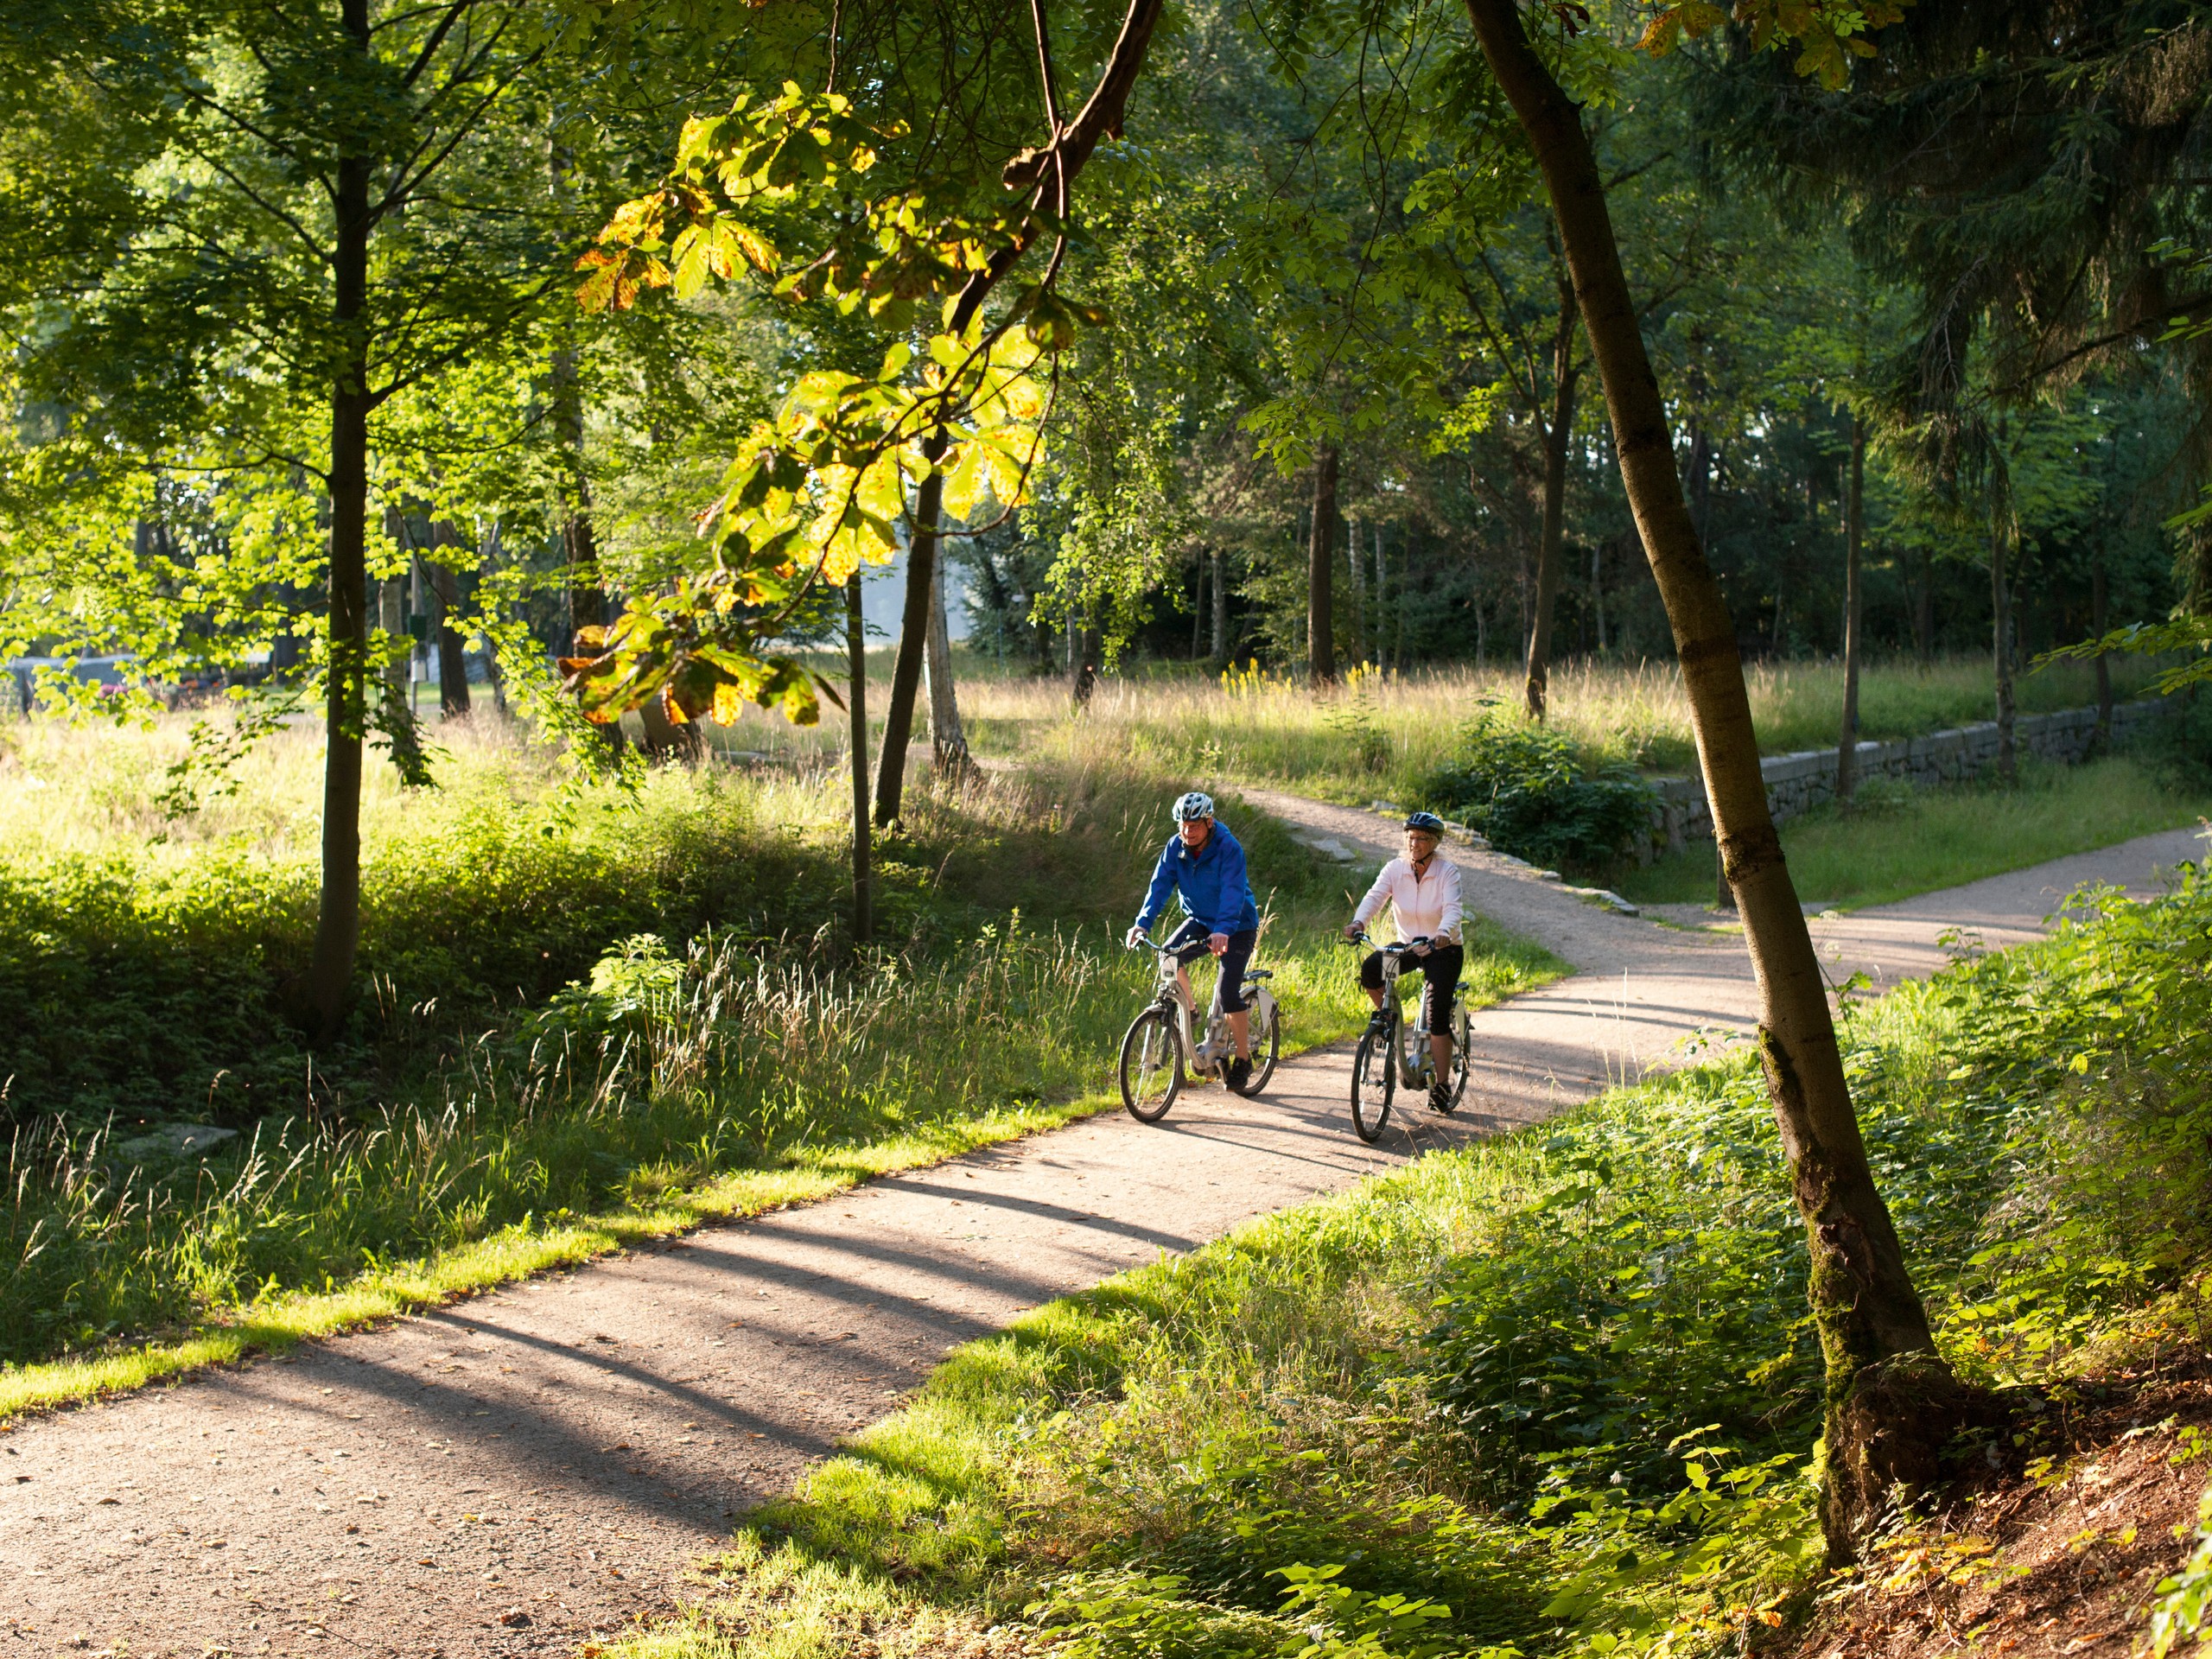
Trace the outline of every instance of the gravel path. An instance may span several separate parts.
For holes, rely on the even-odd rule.
[[[1432,1148],[1535,1117],[1680,1055],[1685,1035],[1747,1027],[1755,1004],[1741,941],[1726,933],[1613,915],[1490,855],[1461,852],[1470,904],[1587,971],[1476,1016],[1483,1066],[1458,1119],[1400,1114],[1381,1147],[1363,1147],[1347,1128],[1342,1048],[1286,1061],[1263,1100],[1197,1089],[1152,1129],[1116,1115],[868,1185],[842,1197],[637,1251],[270,1361],[20,1424],[0,1442],[0,1653],[474,1656],[562,1652],[683,1597],[687,1564],[726,1539],[733,1516],[791,1485],[845,1434],[885,1414],[956,1344],[1000,1327],[1020,1311]],[[2070,887],[2092,879],[2149,887],[2157,869],[2200,850],[2184,831],[1816,925],[1839,979],[1863,966],[1885,983],[1942,965],[1946,930],[1969,925],[1993,948],[2031,936]],[[1250,791],[1252,803],[1365,860],[1397,835],[1373,815]]]

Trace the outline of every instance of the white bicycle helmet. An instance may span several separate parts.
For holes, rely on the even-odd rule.
[[[1210,796],[1202,791],[1193,791],[1182,795],[1174,804],[1172,811],[1173,819],[1179,823],[1196,819],[1214,817],[1215,804]]]

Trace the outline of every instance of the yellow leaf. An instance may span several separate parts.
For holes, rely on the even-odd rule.
[[[674,269],[674,291],[678,301],[689,300],[702,289],[709,273],[713,237],[708,229],[696,224],[686,227],[677,237],[671,250]]]
[[[1045,404],[1043,387],[1033,377],[1024,374],[1011,379],[1002,391],[1002,400],[1007,412],[1015,421],[1033,422],[1042,415]]]
[[[887,454],[870,465],[862,475],[855,498],[863,511],[886,519],[895,518],[903,508],[903,480],[896,455]]]
[[[823,578],[834,586],[842,586],[850,579],[861,563],[859,538],[851,528],[838,530],[830,537],[824,546],[822,566]]]
[[[985,445],[971,441],[956,447],[947,459],[942,499],[943,512],[952,518],[965,519],[975,511],[987,486]]]
[[[747,700],[740,686],[729,680],[722,680],[716,683],[710,716],[716,723],[726,726],[735,725],[741,719]]]

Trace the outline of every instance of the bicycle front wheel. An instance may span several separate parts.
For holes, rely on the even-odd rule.
[[[1177,1036],[1166,1011],[1154,1007],[1140,1014],[1127,1031],[1120,1052],[1119,1082],[1125,1109],[1138,1121],[1152,1124],[1165,1116],[1179,1091],[1183,1077]]]
[[[1352,1122],[1357,1134],[1364,1141],[1371,1144],[1379,1139],[1388,1121],[1395,1087],[1395,1029],[1389,1025],[1378,1028],[1372,1026],[1361,1039],[1355,1057],[1351,1097]]]
[[[1252,1012],[1250,1027],[1252,1075],[1243,1092],[1247,1096],[1257,1096],[1270,1080],[1280,1054],[1282,1014],[1279,1004],[1270,993],[1262,990],[1251,1001]]]

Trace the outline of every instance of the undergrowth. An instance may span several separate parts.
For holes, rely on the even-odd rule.
[[[563,800],[519,765],[503,775],[493,760],[388,823],[369,866],[365,997],[350,1050],[309,1058],[272,1011],[287,953],[303,947],[313,887],[296,860],[219,840],[61,851],[0,870],[10,912],[0,951],[0,992],[35,1014],[11,1096],[0,1234],[0,1412],[157,1374],[202,1344],[283,1341],[607,1247],[653,1216],[659,1229],[785,1202],[1099,1109],[1122,1030],[1150,992],[1149,964],[1118,949],[1180,784],[1110,763],[1074,766],[911,797],[906,829],[878,849],[883,941],[856,957],[844,938],[839,780],[664,772],[637,800]],[[1344,1035],[1365,1012],[1331,931],[1347,906],[1340,873],[1231,798],[1223,808],[1248,847],[1291,1047]],[[1534,983],[1550,970],[1543,954],[1491,930],[1477,935],[1468,979],[1478,1001]],[[220,1144],[181,1144],[187,1123],[232,1131]]]
[[[1052,1306],[950,1360],[912,1408],[869,1432],[738,1535],[715,1595],[617,1651],[677,1659],[962,1650],[1143,1659],[1169,1656],[1713,1655],[1751,1652],[1803,1613],[1823,1559],[1814,1502],[1821,1379],[1805,1303],[1802,1236],[1757,1067],[1739,1051],[1497,1141],[1433,1158]],[[2191,871],[2174,897],[2140,906],[2108,894],[2046,944],[1977,961],[1848,1012],[1842,1033],[1872,1158],[1949,1359],[2015,1402],[2012,1459],[2034,1451],[2038,1417],[2090,1357],[2181,1316],[2212,1239],[2202,1147],[2212,1115],[2212,884]]]

